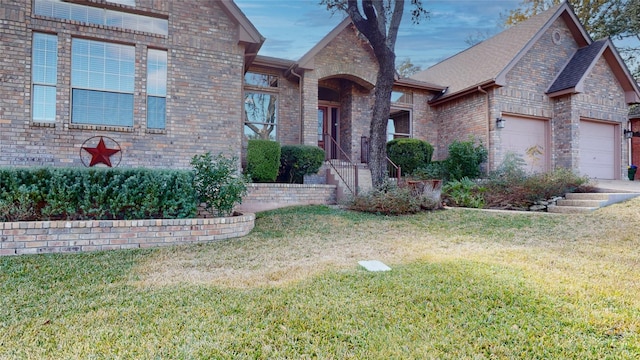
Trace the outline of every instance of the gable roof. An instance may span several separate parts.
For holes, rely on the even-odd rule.
[[[627,103],[636,103],[640,102],[640,90],[637,85],[610,39],[604,38],[577,50],[575,54],[563,69],[547,91],[548,97],[553,97],[571,93],[578,93],[584,91],[584,82],[588,75],[601,57],[605,59],[612,70],[615,77],[622,87],[625,92],[625,99]]]
[[[589,71],[595,64],[605,47],[607,41],[606,39],[597,41],[585,47],[578,49],[574,55],[561,72],[550,87],[547,92],[550,96],[554,93],[578,87],[582,88],[584,78]]]
[[[579,46],[585,46],[591,44],[591,39],[580,24],[575,14],[567,3],[563,2],[508,29],[412,76],[415,79],[438,84],[448,85],[447,93],[435,100],[439,102],[472,91],[476,91],[478,87],[485,87],[493,85],[505,85],[506,75],[556,20],[561,17],[564,19],[575,40]]]
[[[345,29],[352,24],[350,17],[347,17],[341,22],[332,30],[326,35],[312,48],[299,59],[297,63],[299,68],[306,69],[313,69],[315,65],[314,60],[315,56],[333,40]]]

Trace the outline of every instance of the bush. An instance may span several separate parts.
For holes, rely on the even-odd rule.
[[[545,173],[539,173],[519,176],[517,171],[506,176],[500,172],[493,172],[486,182],[487,191],[485,198],[488,207],[507,209],[527,209],[532,205],[539,201],[546,200],[572,192],[588,191],[589,185],[589,178],[578,176],[570,170],[562,168],[558,168],[553,171]]]
[[[445,198],[445,201],[451,205],[456,206],[475,208],[482,208],[485,206],[485,202],[483,194],[486,192],[486,188],[482,187],[466,177],[459,180],[453,180],[444,185],[442,190]]]
[[[413,172],[412,177],[419,179],[425,180],[430,179],[447,179],[447,169],[445,161],[431,161],[427,166],[418,168]]]
[[[465,177],[472,179],[478,178],[481,174],[481,170],[480,165],[487,160],[488,153],[485,147],[481,144],[476,145],[475,141],[471,140],[467,141],[457,141],[457,140],[450,144],[448,148],[449,152],[449,156],[445,161],[448,178],[452,180],[460,180]]]
[[[273,182],[277,179],[280,162],[281,149],[279,143],[274,141],[258,139],[248,140],[247,155],[247,168],[245,173],[249,175],[254,182]]]
[[[196,216],[197,202],[192,182],[193,178],[189,171],[132,169],[37,168],[39,169],[0,169],[0,221],[112,219],[186,218]]]
[[[198,195],[199,200],[205,204],[205,208],[211,213],[217,216],[228,216],[232,215],[233,207],[237,204],[241,203],[242,197],[247,193],[246,178],[238,173],[238,163],[237,158],[227,158],[220,153],[214,160],[209,152],[208,153],[194,156],[191,161],[191,164],[194,168],[194,186]]]
[[[417,194],[407,187],[400,187],[392,183],[385,183],[385,184],[367,193],[357,195],[349,205],[349,209],[364,212],[388,215],[394,215],[411,214],[416,213],[422,210],[431,210],[439,208],[440,204],[432,198],[421,194]]]
[[[282,182],[291,183],[303,183],[304,175],[316,174],[324,161],[325,154],[323,150],[317,146],[307,145],[286,145],[281,148],[280,166],[278,180]]]
[[[413,174],[416,169],[426,167],[431,161],[434,149],[432,145],[422,140],[410,138],[398,138],[387,142],[387,155],[396,165],[400,166],[403,174],[409,175]]]

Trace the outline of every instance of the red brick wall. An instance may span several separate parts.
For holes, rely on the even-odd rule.
[[[68,221],[14,222],[0,222],[0,255],[11,255],[53,253],[66,253],[155,247],[215,241],[247,235],[254,228],[255,214],[250,213],[239,216],[222,218],[194,219],[130,220]]]
[[[137,9],[169,17],[169,36],[164,36],[83,24],[76,22],[31,16],[31,0],[3,0],[0,14],[2,45],[0,63],[0,165],[23,166],[37,165],[82,166],[78,148],[86,139],[99,135],[110,136],[122,146],[122,167],[159,167],[186,168],[193,155],[208,151],[229,153],[240,156],[242,125],[242,89],[244,50],[238,43],[237,25],[232,22],[216,1],[203,2],[156,0],[138,1]],[[114,41],[136,45],[136,77],[134,125],[130,128],[106,127],[72,124],[70,118],[70,93],[71,39],[77,36],[106,41]],[[31,85],[30,81],[31,41],[33,32],[55,33],[58,38],[57,118],[54,124],[31,123]],[[168,49],[167,118],[165,131],[146,131],[145,85],[146,81],[146,51],[148,47]]]

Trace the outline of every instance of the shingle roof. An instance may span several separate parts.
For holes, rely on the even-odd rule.
[[[437,84],[447,85],[449,88],[444,97],[494,81],[517,59],[525,52],[528,47],[547,26],[565,10],[570,10],[569,6],[563,2],[500,33],[429,68],[416,74],[411,78]]]
[[[548,90],[547,93],[552,93],[577,87],[591,68],[599,58],[603,49],[608,43],[608,39],[603,39],[594,42],[588,46],[578,49],[572,58],[565,67]]]

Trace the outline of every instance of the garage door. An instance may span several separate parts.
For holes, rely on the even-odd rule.
[[[580,172],[592,178],[607,179],[616,179],[616,160],[615,142],[616,126],[611,124],[582,120],[580,123]]]
[[[500,130],[504,152],[512,152],[520,155],[526,163],[526,170],[532,172],[544,172],[548,170],[549,157],[548,140],[549,138],[548,121],[539,119],[535,119],[503,116],[506,121],[505,127]]]

